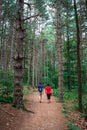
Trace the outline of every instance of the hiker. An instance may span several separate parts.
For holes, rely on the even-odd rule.
[[[52,89],[50,85],[48,83],[47,86],[45,88],[46,96],[47,94],[48,103],[50,103],[50,101],[52,93]]]
[[[40,104],[42,102],[42,98],[43,86],[41,83],[39,83],[37,89],[38,87],[39,98]]]

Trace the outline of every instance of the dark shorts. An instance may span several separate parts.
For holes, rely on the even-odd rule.
[[[42,92],[38,91],[39,94],[42,95]]]
[[[47,94],[47,99],[50,99],[51,95],[52,94]]]

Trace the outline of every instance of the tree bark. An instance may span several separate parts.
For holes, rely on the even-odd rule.
[[[63,101],[63,75],[62,64],[63,66],[62,61],[62,39],[61,35],[62,37],[61,32],[61,22],[60,21],[61,17],[60,13],[61,15],[61,1],[57,1],[56,4],[57,2],[56,13],[57,25],[56,32],[57,38],[57,42],[58,56],[58,80],[59,94],[59,100],[62,101]]]
[[[72,90],[71,83],[71,76],[70,63],[70,42],[69,29],[69,3],[67,1],[67,52],[68,56],[67,60],[68,66],[67,65],[68,75],[68,90],[71,91]]]
[[[28,47],[28,79],[27,83],[29,90],[30,88],[30,63],[31,55],[30,50],[31,52],[30,47],[30,40],[29,38]]]
[[[16,15],[17,13],[15,21],[16,37],[16,41],[15,48],[16,46],[16,51],[14,59],[15,60],[14,71],[14,99],[13,106],[17,108],[22,108],[22,109],[24,108],[23,97],[23,89],[22,85],[23,71],[23,42],[24,36],[23,21],[23,10],[24,0],[17,0],[17,6]]]
[[[75,16],[76,22],[77,36],[77,61],[78,75],[78,101],[79,111],[82,112],[82,84],[81,79],[82,81],[81,76],[81,50],[79,49],[81,49],[80,45],[81,47],[80,40],[80,34],[79,36],[80,32],[79,27],[78,16],[77,11],[76,0],[74,0],[74,4]]]

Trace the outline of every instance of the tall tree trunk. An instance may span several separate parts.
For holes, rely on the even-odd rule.
[[[37,42],[34,43],[36,43],[35,46],[35,86],[37,86]]]
[[[59,93],[59,100],[62,101],[63,99],[63,72],[62,65],[63,67],[62,60],[62,43],[61,30],[61,22],[60,24],[61,14],[60,16],[61,12],[61,1],[57,1],[56,14],[57,24],[56,33],[57,37],[57,41],[58,55],[58,79]]]
[[[43,44],[43,70],[44,68],[43,73],[44,79],[46,76],[46,72],[45,68],[46,64],[46,53],[45,44]]]
[[[14,99],[13,106],[18,108],[22,108],[22,109],[24,108],[23,97],[23,89],[22,85],[23,71],[23,42],[24,36],[23,21],[23,12],[24,0],[17,0],[17,9],[16,13],[17,13],[15,21],[16,37],[16,41],[15,48],[16,46],[16,51],[14,59],[15,60],[14,71]]]
[[[31,52],[30,47],[30,40],[29,38],[28,47],[28,79],[27,83],[29,90],[30,88],[30,60],[31,62],[30,58],[31,60],[31,55],[30,50]]]
[[[35,84],[35,34],[36,22],[36,18],[34,18],[33,25],[34,23],[33,30],[33,48],[32,46],[33,50],[31,51],[33,51],[32,64],[32,85],[34,88]]]
[[[0,0],[0,23],[2,19],[2,7],[4,0]]]
[[[2,67],[2,34],[0,37],[0,70]],[[0,30],[1,28],[1,31],[3,26],[1,20],[2,22],[2,10],[3,0],[1,0],[0,3]]]
[[[67,30],[67,47],[68,59],[68,88],[70,92],[72,90],[71,83],[71,79],[70,66],[70,47],[69,36],[68,27]]]
[[[12,30],[11,34],[12,34],[11,40],[11,44],[10,55],[10,69],[13,70],[13,61],[12,57],[14,56],[14,46],[15,34],[15,29],[13,28],[14,26],[14,22],[12,25]]]
[[[87,0],[85,0],[86,6],[85,4],[86,8],[86,19],[87,17]]]
[[[32,87],[36,86],[34,84],[34,80],[35,72],[34,74],[35,70],[35,66],[34,63],[35,59],[35,55],[34,42],[35,40],[33,38],[33,48],[32,52],[33,50],[32,61]]]
[[[76,23],[77,35],[77,60],[78,74],[78,99],[79,105],[78,103],[79,109],[79,111],[82,112],[82,84],[81,79],[82,81],[81,76],[81,50],[79,49],[81,49],[80,45],[81,47],[80,40],[80,34],[79,36],[80,32],[79,27],[78,16],[77,11],[76,0],[74,0],[74,4],[75,14]]]
[[[69,2],[67,0],[67,52],[68,56],[67,61],[68,64],[67,68],[68,72],[68,89],[70,92],[72,88],[71,87],[71,74],[70,70],[71,72],[70,67],[70,42],[69,29]]]

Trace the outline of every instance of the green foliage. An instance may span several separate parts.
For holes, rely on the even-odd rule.
[[[87,93],[87,84],[84,80],[84,83],[82,83],[82,91],[85,96]]]
[[[43,15],[46,20],[48,19],[48,15],[46,9],[46,5],[44,0],[35,0],[36,3],[35,6],[39,11],[39,14],[40,12],[43,18]]]
[[[85,118],[87,121],[87,97],[85,97],[84,96],[82,105],[83,107],[83,114],[82,114]]]
[[[62,111],[64,114],[64,116],[68,117],[68,113],[67,110],[63,109]]]
[[[69,92],[64,92],[64,100],[69,100],[74,99],[72,100],[76,99],[75,100],[77,99],[77,94],[75,93],[78,93],[74,91],[72,92],[67,91]]]
[[[74,125],[73,121],[69,122],[68,123],[68,130],[81,130],[76,126]]]
[[[10,21],[11,19],[11,22],[14,18],[14,12],[15,14],[14,10],[16,9],[16,1],[14,0],[15,1],[11,0],[7,1],[9,0],[5,1],[3,8],[3,16],[7,18],[8,17]]]
[[[70,102],[69,104],[69,108],[67,109],[74,110],[78,110],[78,99],[77,90],[75,90],[71,92],[64,92],[64,101],[65,103]],[[67,105],[67,104],[66,103],[66,105]]]
[[[68,116],[68,106],[67,105],[63,103],[63,110],[62,111],[67,118]]]
[[[13,97],[11,96],[7,97],[0,97],[0,102],[1,102],[4,103],[2,102],[7,103],[12,103],[13,101]]]
[[[51,88],[55,88],[55,85],[50,78],[45,76],[45,77],[42,78],[42,82],[44,85],[45,87],[48,83],[49,84],[53,87]]]
[[[7,86],[7,87],[11,86],[12,87],[13,82],[9,79],[1,79],[0,82],[0,84],[3,84],[3,86]]]
[[[58,97],[58,87],[56,90],[54,87],[53,92],[53,96]]]
[[[30,92],[30,90],[26,87],[28,86],[24,86],[23,93],[24,95],[28,95]]]
[[[63,64],[64,69],[63,73],[64,81],[63,80],[65,88],[69,89],[69,84],[71,87],[72,85],[74,89],[76,85],[77,86],[78,81],[77,78],[77,57],[76,48],[76,44],[73,38],[72,37],[69,41],[68,43],[68,41],[64,41],[63,46],[65,47],[63,49],[65,61]]]
[[[13,83],[15,83],[13,82],[13,73],[9,71],[3,71],[3,70],[0,70],[0,76],[1,78],[0,78],[0,102],[2,101],[3,102],[4,101],[4,102],[11,102],[12,101],[12,98],[11,96],[13,92]],[[2,77],[1,76],[2,76]]]
[[[49,84],[51,85],[51,81],[50,78],[45,76],[45,77],[42,78],[42,84],[43,82],[45,87],[48,83]]]
[[[0,95],[3,97],[7,97],[12,94],[13,90],[13,83],[9,80],[3,79],[5,80],[0,80]]]
[[[28,78],[28,69],[25,69],[23,75],[23,84],[24,86],[27,82]]]
[[[5,0],[3,6],[2,20],[6,22],[5,23],[6,27],[4,28],[2,27],[0,32],[0,36],[4,39],[9,38],[9,36],[11,32],[10,30],[14,20],[14,17],[15,13],[14,15],[15,11],[14,11],[16,8],[16,1],[14,0],[15,1],[11,0]],[[8,43],[7,42],[7,44],[8,44]]]

